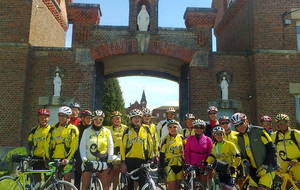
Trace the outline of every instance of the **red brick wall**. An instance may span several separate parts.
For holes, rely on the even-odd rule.
[[[254,31],[255,35],[254,42],[254,48],[259,49],[296,49],[296,25],[294,20],[291,25],[287,25],[284,27],[281,15],[286,11],[288,12],[291,11],[291,8],[300,8],[300,2],[292,0],[282,0],[278,1],[270,0],[254,0]],[[290,15],[285,18],[291,18]]]
[[[295,96],[289,93],[289,82],[300,83],[300,55],[276,54],[256,54],[254,57],[255,64],[256,80],[256,90],[257,98],[256,96],[257,113],[258,113],[257,117],[261,114],[268,114],[274,116],[280,112],[286,113],[290,115],[292,120],[294,121],[296,120],[295,107]]]
[[[24,98],[25,84],[27,68],[28,54],[28,47],[0,46],[0,66],[1,70],[0,75],[0,117],[1,115],[0,124],[0,146],[11,146],[20,145],[21,141],[21,133],[23,126],[23,109],[25,99]]]
[[[65,33],[64,29],[61,25],[56,19],[53,15],[52,13],[42,1],[43,0],[34,0],[32,6],[32,13],[30,25],[30,32],[29,43],[34,46],[38,46],[59,47],[64,47],[65,45]],[[61,7],[62,9],[63,11],[63,7]],[[64,2],[63,0],[62,3]]]
[[[29,31],[31,12],[31,1],[17,0],[10,1],[6,0],[1,0],[0,3],[0,42],[28,42],[29,35]]]
[[[251,49],[252,43],[252,39],[251,35],[253,22],[251,19],[252,10],[250,5],[252,1],[242,0],[236,0],[236,2],[232,4],[229,8],[225,8],[225,12],[222,20],[218,22],[217,22],[215,26],[215,33],[217,40],[217,51],[243,51]],[[220,19],[220,12],[217,17],[219,21]],[[218,2],[222,4],[223,0],[220,0]],[[220,11],[222,12],[222,7]]]
[[[220,92],[219,87],[217,81],[217,73],[221,71],[225,71],[232,74],[232,82],[229,87],[229,99],[241,101],[242,109],[236,111],[241,111],[247,113],[251,119],[254,119],[254,115],[253,100],[247,100],[248,95],[252,94],[251,88],[252,89],[250,77],[250,69],[247,57],[240,55],[229,55],[213,54],[210,59],[209,67],[191,67],[191,73],[190,80],[192,81],[190,84],[190,104],[191,112],[195,114],[195,116],[205,120],[207,119],[207,115],[206,111],[208,106],[208,101],[213,101],[220,98]]]

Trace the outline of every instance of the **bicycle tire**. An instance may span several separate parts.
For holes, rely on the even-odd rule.
[[[49,185],[46,189],[47,190],[66,190],[64,189],[73,190],[78,190],[72,183],[65,181],[59,180],[61,181],[56,182],[58,183],[53,184],[53,183]]]
[[[0,178],[0,186],[2,189],[2,186],[5,187],[6,190],[24,190],[21,183],[18,181],[16,181],[17,178],[10,176],[3,176],[1,177]]]
[[[119,183],[117,187],[118,190],[126,190],[127,188],[127,176],[126,178],[125,174],[121,173],[119,175]]]
[[[89,190],[103,190],[103,187],[100,179],[96,177],[93,177],[91,181],[90,187]]]

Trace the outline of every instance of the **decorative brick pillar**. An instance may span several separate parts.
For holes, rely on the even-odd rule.
[[[84,46],[84,43],[88,41],[91,36],[91,32],[93,28],[93,26],[99,24],[100,22],[100,17],[102,16],[100,8],[100,5],[96,4],[89,4],[71,3],[68,10],[68,14],[69,22],[73,24],[73,33],[72,46],[75,47],[80,47]]]
[[[210,8],[187,8],[185,13],[184,16],[185,22],[187,29],[193,30],[196,33],[197,37],[197,42],[201,48],[202,48],[208,51],[211,51],[212,47],[212,28],[213,28],[216,16],[216,9]]]

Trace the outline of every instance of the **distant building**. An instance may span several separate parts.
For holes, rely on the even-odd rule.
[[[132,105],[130,102],[130,105],[127,109],[126,107],[126,111],[128,114],[131,110],[135,109],[139,109],[142,110],[140,109],[148,107],[147,106],[147,102],[145,92],[143,89],[142,97],[139,104],[138,100],[137,102],[136,100]]]
[[[179,121],[179,107],[177,106],[160,106],[160,107],[153,109],[152,112],[153,118],[153,122],[156,123],[162,120],[166,119],[166,111],[169,109],[167,108],[173,107],[176,111],[176,113],[175,120]]]

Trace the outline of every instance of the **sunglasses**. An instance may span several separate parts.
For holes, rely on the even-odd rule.
[[[105,120],[101,117],[94,117],[93,120],[98,120],[102,121]]]
[[[231,122],[222,122],[219,124],[223,125],[228,124]]]
[[[222,133],[215,133],[212,135],[217,136],[224,136],[224,134]]]
[[[207,127],[201,126],[196,126],[192,128],[196,129],[205,129]]]
[[[244,124],[244,122],[242,122],[242,123],[234,125],[234,127],[238,127]]]

